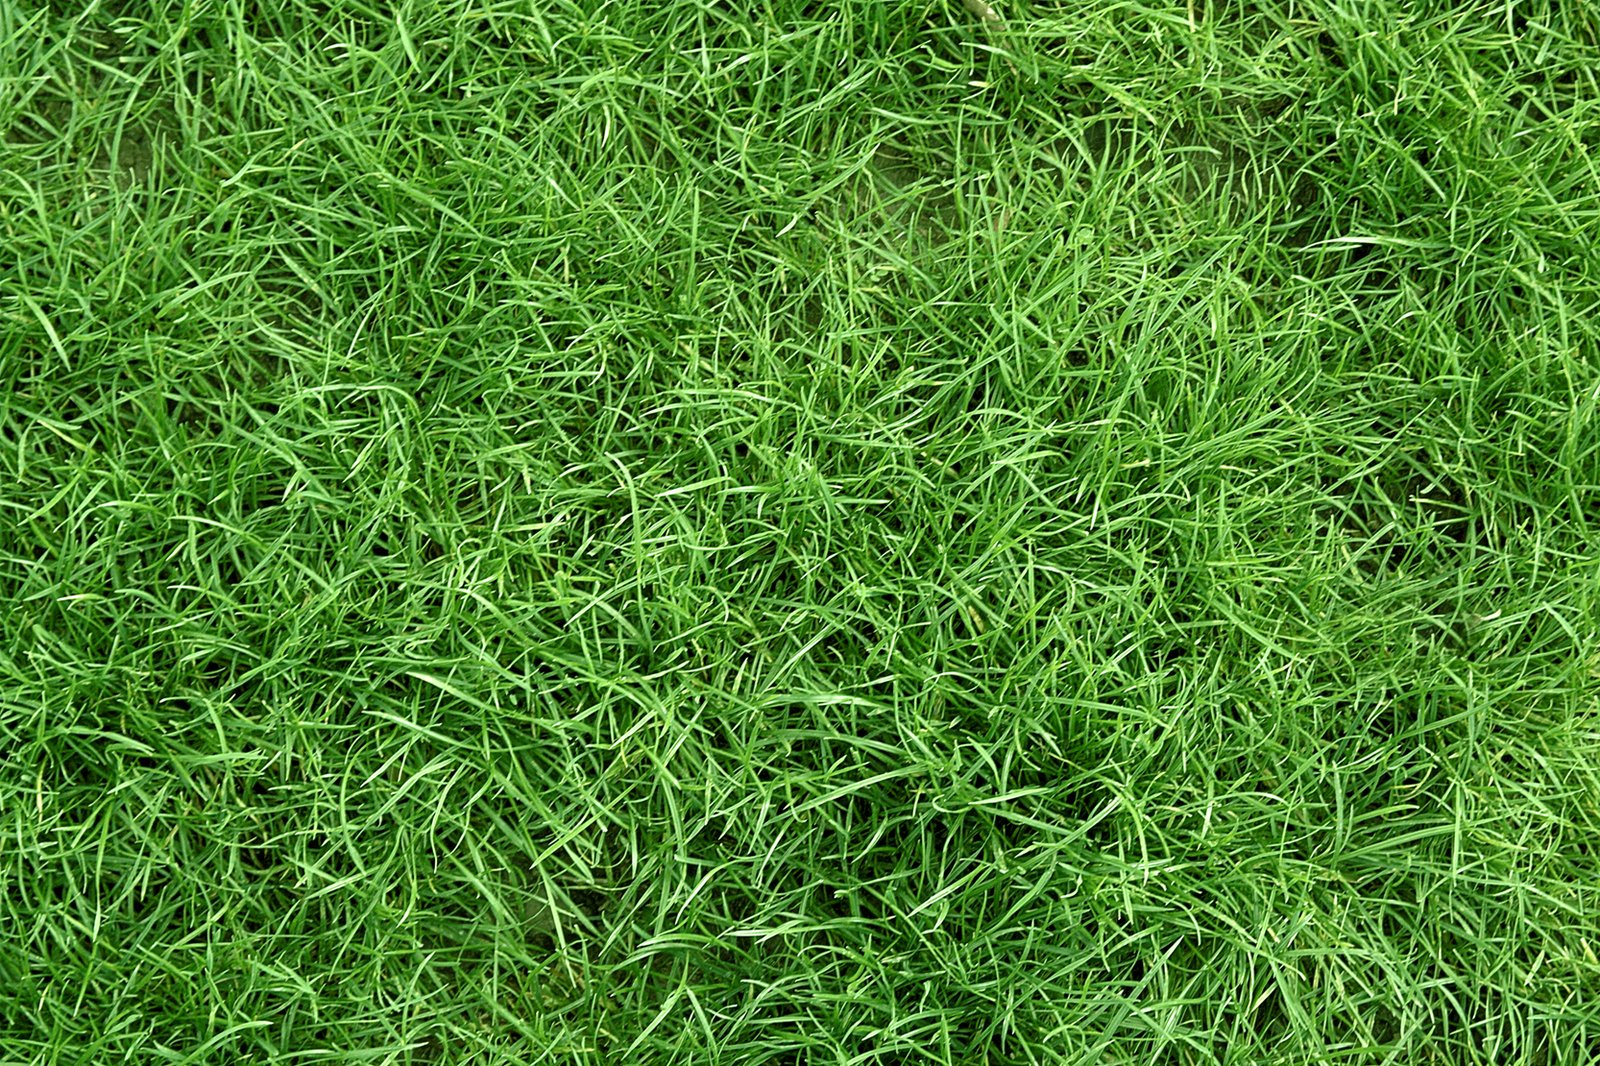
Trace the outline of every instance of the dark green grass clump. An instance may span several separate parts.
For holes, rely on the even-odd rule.
[[[1323,1064],[1586,1064],[1600,1051],[1600,9],[1578,3],[836,3],[99,0],[0,6],[0,1063]]]

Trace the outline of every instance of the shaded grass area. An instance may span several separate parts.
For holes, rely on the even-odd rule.
[[[0,1063],[1592,1063],[1600,1046],[1600,419],[1600,14],[1584,4],[1015,3],[990,20],[954,3],[179,2],[0,5],[0,709]]]

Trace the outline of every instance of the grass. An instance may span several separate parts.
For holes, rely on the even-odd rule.
[[[1600,16],[1592,1],[1085,3],[337,0],[32,3],[0,2],[0,1063],[1358,1064],[1592,1064],[1600,1054]]]

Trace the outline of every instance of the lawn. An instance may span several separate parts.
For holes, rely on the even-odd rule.
[[[675,0],[0,0],[0,1064],[672,1064],[804,1066],[1592,1065],[1600,1051],[1600,15],[1594,0],[1185,0],[1157,2]]]

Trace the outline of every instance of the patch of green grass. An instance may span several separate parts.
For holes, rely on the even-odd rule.
[[[0,5],[0,1063],[1325,1064],[1581,1064],[1600,1055],[1600,16],[1580,3],[1040,3],[762,2],[98,0]]]

